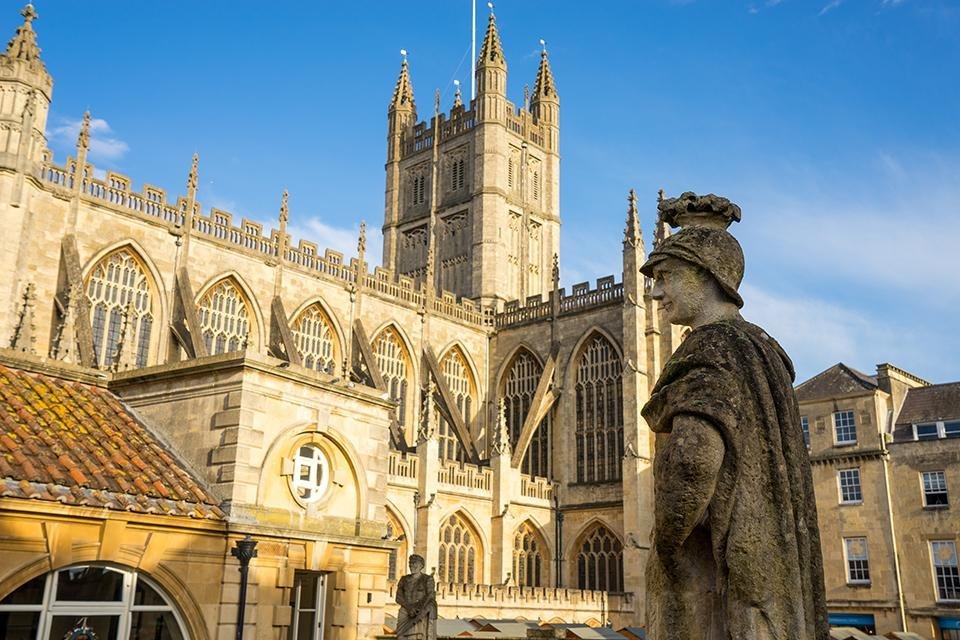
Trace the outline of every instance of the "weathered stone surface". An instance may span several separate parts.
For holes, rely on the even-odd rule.
[[[725,231],[726,224],[702,224],[704,220],[723,217],[714,196],[698,207],[694,194],[685,194],[689,226],[661,243],[641,270],[655,278],[651,295],[661,302],[670,323],[692,327],[692,331],[667,363],[642,413],[658,438],[654,466],[654,536],[646,571],[648,639],[655,640],[731,639],[825,640],[828,635],[822,564],[810,465],[799,424],[799,411],[793,388],[793,366],[781,347],[760,328],[741,319],[738,308],[743,304],[735,290],[743,275],[743,256],[737,241]]]

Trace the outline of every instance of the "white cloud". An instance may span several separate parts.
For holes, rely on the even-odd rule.
[[[882,361],[903,362],[915,362],[925,340],[911,331],[889,325],[854,309],[815,297],[805,295],[791,296],[777,293],[745,283],[740,289],[745,302],[743,314],[746,319],[761,326],[777,339],[794,361],[798,383],[840,361],[869,373],[875,364]]]
[[[93,162],[100,160],[113,161],[118,160],[124,156],[129,149],[129,145],[113,135],[113,131],[105,119],[97,118],[92,118],[90,124],[90,148],[88,154],[89,159]],[[59,125],[51,129],[51,140],[64,144],[75,144],[79,135],[82,124],[82,119],[62,119]]]
[[[320,255],[328,248],[342,253],[346,262],[356,255],[360,230],[359,223],[348,227],[340,227],[326,223],[317,215],[287,226],[295,247],[301,238],[317,243]],[[366,228],[366,244],[365,259],[368,265],[380,265],[382,256],[382,234],[379,228],[375,225],[368,224]]]

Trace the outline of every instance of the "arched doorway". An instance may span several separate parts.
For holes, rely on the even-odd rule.
[[[0,601],[0,629],[4,629],[6,640],[58,640],[86,635],[91,640],[189,640],[184,624],[170,598],[150,579],[135,571],[96,565],[78,565],[39,576],[22,585]]]

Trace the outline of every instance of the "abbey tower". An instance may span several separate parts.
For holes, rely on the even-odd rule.
[[[408,63],[404,59],[389,108],[384,230],[384,266],[421,283],[429,277],[435,287],[484,304],[544,295],[551,287],[551,264],[559,249],[559,99],[545,49],[542,55],[532,94],[519,109],[506,98],[507,66],[494,16],[491,12],[476,68],[476,98],[465,106],[458,92],[449,115],[437,112],[419,122]]]

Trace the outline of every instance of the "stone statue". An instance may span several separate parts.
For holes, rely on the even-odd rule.
[[[725,229],[740,218],[740,208],[722,197],[687,194],[660,202],[661,220],[682,229],[659,244],[639,271],[654,280],[651,294],[671,324],[691,327],[691,332],[666,364],[642,413],[657,438],[654,462],[654,533],[646,574],[648,640],[825,640],[829,639],[819,535],[810,466],[793,389],[794,369],[784,350],[764,330],[740,317],[743,300],[738,292],[745,263],[740,245]]]
[[[400,578],[397,585],[395,598],[400,607],[396,632],[397,640],[437,640],[436,630],[437,608],[434,577],[424,573],[425,562],[422,556],[414,554],[409,557],[410,573]]]

